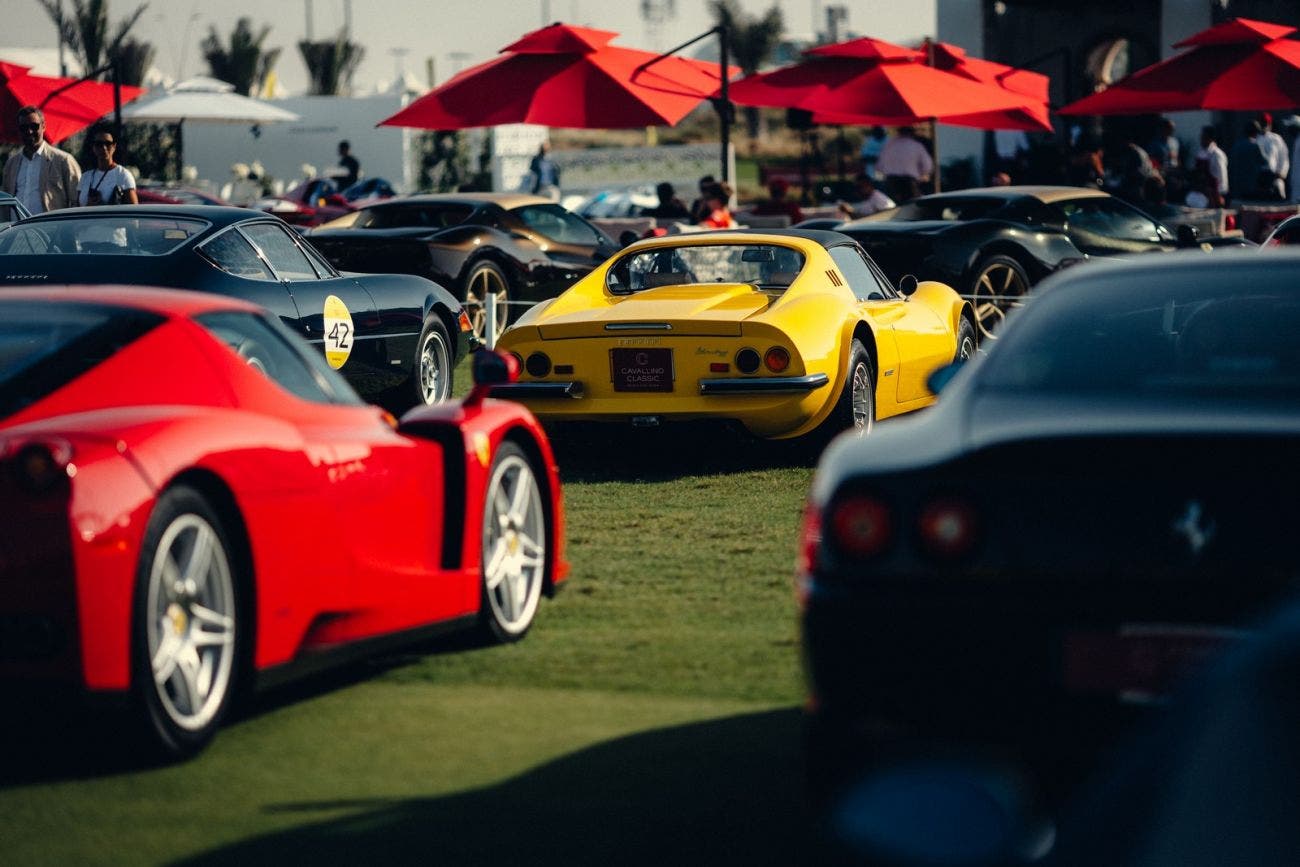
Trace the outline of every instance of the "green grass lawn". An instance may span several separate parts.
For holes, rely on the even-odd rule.
[[[542,607],[532,632],[518,645],[391,658],[353,675],[264,699],[194,761],[160,769],[103,760],[99,744],[83,735],[51,731],[35,745],[8,743],[0,777],[0,864],[149,863],[195,860],[206,863],[417,861],[456,864],[785,864],[797,862],[802,838],[798,746],[800,683],[791,579],[800,511],[812,470],[780,453],[727,441],[659,443],[632,437],[625,443],[593,449],[560,445],[568,524],[569,587]],[[469,376],[461,369],[457,391],[464,392]]]

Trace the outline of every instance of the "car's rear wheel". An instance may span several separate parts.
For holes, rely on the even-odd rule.
[[[132,673],[135,695],[145,719],[145,738],[164,756],[178,758],[197,752],[213,737],[235,693],[243,637],[239,616],[239,584],[231,547],[219,516],[198,490],[180,484],[162,493],[150,518],[138,562],[133,633]]]
[[[996,339],[996,331],[1005,319],[1008,310],[1020,302],[1021,298],[1028,292],[1030,283],[1024,267],[1012,257],[1000,253],[983,258],[976,267],[969,294],[975,313],[981,339]]]
[[[493,341],[504,331],[509,318],[510,287],[506,275],[499,266],[489,260],[481,260],[472,266],[464,281],[463,292],[464,307],[470,318],[474,334],[481,340],[486,340],[486,300],[490,295],[496,298],[496,320]]]
[[[482,596],[480,614],[481,625],[488,638],[500,642],[518,641],[527,632],[536,614],[544,581],[550,527],[537,467],[518,445],[506,441],[498,449],[491,467],[483,515],[482,538]]]
[[[954,362],[965,362],[975,355],[977,348],[976,332],[974,327],[966,317],[962,315],[957,334],[957,346],[954,357]]]
[[[861,435],[869,433],[874,424],[875,408],[874,391],[875,381],[870,357],[861,341],[855,338],[851,344],[849,357],[845,372],[844,384],[835,407],[830,414],[809,436],[809,441],[818,449],[843,430],[854,429]]]
[[[452,390],[453,372],[452,362],[453,352],[447,330],[436,314],[430,314],[419,339],[413,381],[417,404],[430,405],[442,402],[449,398]]]

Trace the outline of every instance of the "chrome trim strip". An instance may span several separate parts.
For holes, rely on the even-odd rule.
[[[558,381],[554,382],[519,382],[492,386],[490,397],[516,400],[569,398],[578,399],[584,396],[583,384],[579,381]]]
[[[636,323],[633,322],[629,323],[610,323],[603,325],[606,331],[652,330],[657,331],[672,331],[672,324],[664,322],[652,322]]]
[[[710,394],[799,393],[811,391],[829,383],[829,377],[825,372],[797,377],[773,377],[700,379],[700,393],[705,395]]]

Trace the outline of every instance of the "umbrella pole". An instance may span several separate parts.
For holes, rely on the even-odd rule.
[[[936,118],[932,118],[932,142],[934,169],[933,180],[933,192],[937,193],[941,192],[941,177],[940,158],[939,135],[939,125]]]
[[[175,139],[177,183],[180,184],[183,177],[183,126],[184,120],[183,118],[176,123],[176,134]]]

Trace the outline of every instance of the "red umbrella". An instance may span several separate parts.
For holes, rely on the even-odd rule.
[[[57,143],[90,125],[114,109],[113,85],[93,81],[78,81],[72,78],[52,77],[30,74],[30,67],[0,61],[0,140],[7,142],[21,142],[16,125],[16,116],[19,109],[30,104],[42,107],[46,124],[45,136],[49,141]],[[123,105],[146,92],[142,88],[123,85],[120,89]]]
[[[998,63],[970,57],[960,47],[944,42],[929,43],[929,65],[936,69],[1018,95],[1018,105],[1014,108],[949,115],[940,118],[945,123],[982,129],[1007,129],[1031,131],[1052,131],[1052,126],[1047,105],[1049,80],[1047,76]],[[868,61],[874,59],[923,63],[927,57],[926,49],[914,50],[871,39],[859,39],[813,50],[821,56],[856,57]],[[879,118],[855,113],[814,112],[813,122],[831,124],[874,124],[901,125],[929,118],[911,117]]]
[[[463,71],[379,124],[445,130],[515,123],[529,123],[568,128],[628,128],[673,124],[720,89],[719,65],[672,56],[644,66],[658,56],[650,52],[610,45],[614,32],[554,24],[528,34],[502,50],[502,56]]]
[[[748,77],[731,85],[731,98],[739,104],[794,108],[811,111],[816,121],[902,125],[928,119],[950,122],[976,115],[1026,109],[1026,96],[961,74],[925,65],[925,53],[875,39],[864,38],[808,50],[808,59],[788,67]]]
[[[1063,114],[1086,115],[1135,114],[1199,109],[1253,111],[1300,107],[1300,41],[1286,38],[1296,28],[1239,18],[1210,28],[1174,45],[1186,51],[1141,70],[1102,90],[1060,109]]]

